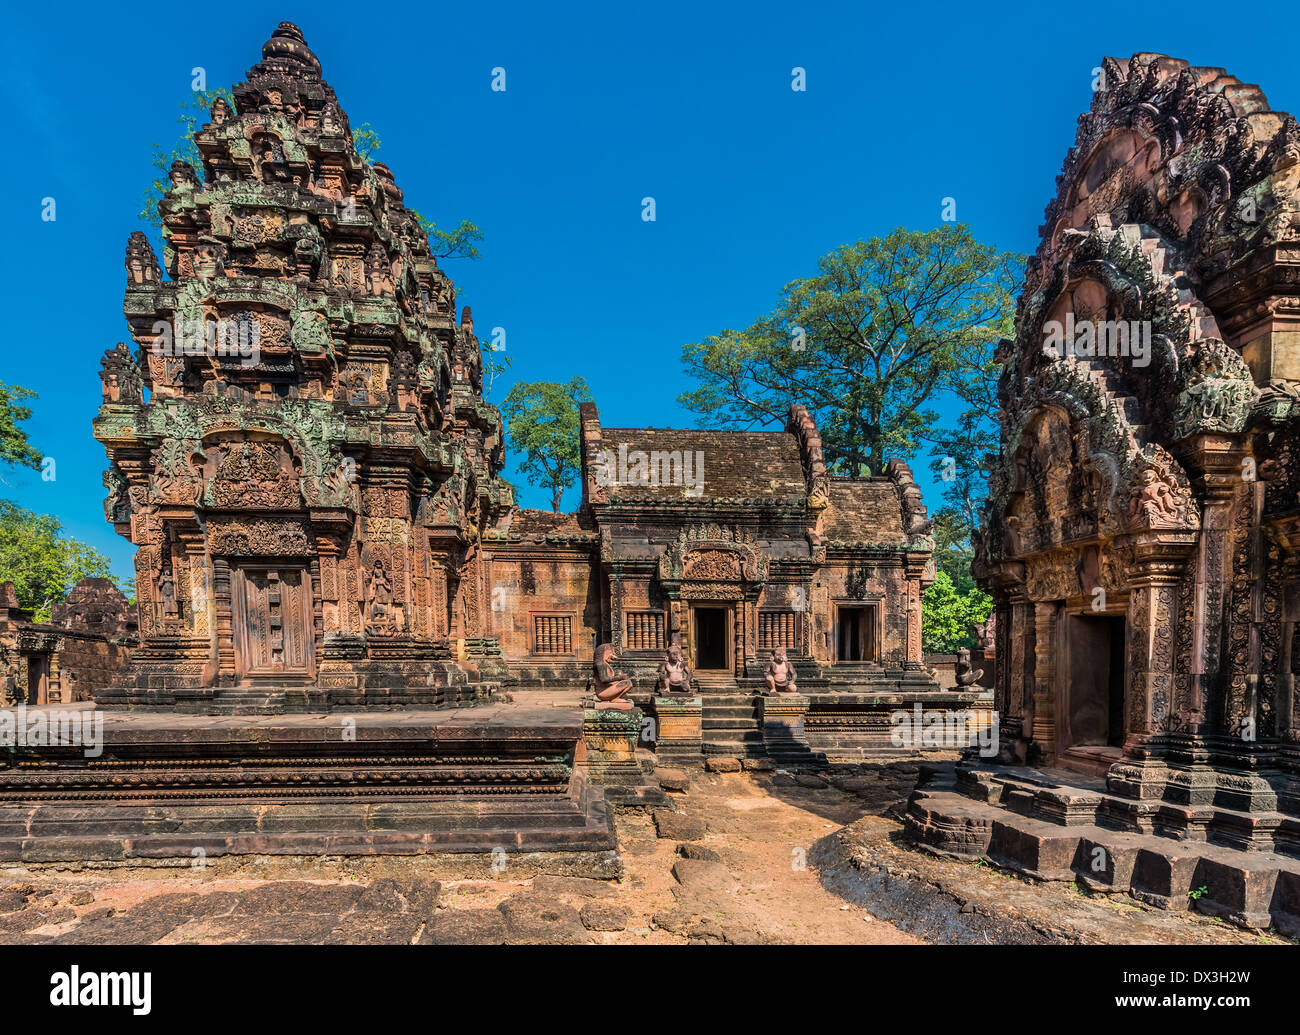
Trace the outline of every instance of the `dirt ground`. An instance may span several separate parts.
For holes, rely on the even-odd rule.
[[[1260,942],[1279,941],[1193,915],[1164,913],[1124,902],[1093,901],[1071,887],[1034,885],[972,863],[926,857],[897,843],[896,812],[913,788],[916,765],[895,763],[850,767],[832,775],[690,772],[688,790],[671,794],[676,811],[623,811],[616,817],[627,876],[617,884],[571,877],[511,875],[509,860],[494,879],[439,879],[416,858],[389,860],[383,866],[321,865],[294,872],[280,868],[263,880],[254,868],[219,877],[191,870],[0,873],[0,943],[124,944],[307,943],[508,944],[682,944],[686,943],[915,944],[938,942]]]

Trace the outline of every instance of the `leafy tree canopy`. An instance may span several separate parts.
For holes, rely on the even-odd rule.
[[[973,586],[965,593],[958,592],[947,572],[940,569],[933,584],[925,593],[922,600],[922,649],[925,654],[951,654],[960,648],[973,646],[974,638],[971,626],[986,620],[992,608],[992,598]]]
[[[73,586],[85,577],[110,577],[110,560],[92,547],[64,535],[61,523],[54,516],[38,514],[5,500],[0,500],[0,582],[13,582],[20,607],[34,610],[38,621],[48,621],[52,605],[63,601]]]
[[[26,430],[20,425],[32,417],[32,410],[25,402],[37,398],[36,392],[26,388],[0,383],[0,463],[39,469],[43,456],[29,441]]]
[[[579,403],[591,400],[590,390],[582,377],[576,377],[567,383],[537,382],[515,384],[501,407],[511,448],[522,457],[519,467],[529,484],[548,489],[551,493],[553,511],[560,512],[563,491],[574,484],[581,467]]]
[[[941,393],[952,392],[964,400],[991,397],[993,387],[983,383],[997,372],[991,356],[998,340],[1011,333],[1022,259],[976,241],[964,225],[949,224],[927,231],[900,230],[840,248],[818,261],[818,274],[787,284],[774,311],[742,331],[727,330],[683,348],[683,364],[700,384],[679,400],[701,415],[701,423],[748,427],[782,421],[792,400],[805,404],[818,422],[829,466],[841,474],[879,473],[890,456],[909,456],[937,435],[939,415],[933,407]]]

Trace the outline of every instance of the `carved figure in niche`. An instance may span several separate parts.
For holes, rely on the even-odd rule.
[[[596,709],[614,708],[621,710],[629,710],[634,706],[627,696],[633,688],[632,681],[626,672],[614,669],[613,663],[616,659],[615,648],[611,643],[605,643],[597,647],[594,660],[592,686],[596,701]]]
[[[772,651],[770,660],[765,673],[765,681],[769,694],[797,694],[796,673],[793,664],[788,661],[786,648],[779,646]]]
[[[657,689],[662,693],[688,694],[691,690],[690,686],[692,674],[679,644],[673,643],[668,647],[665,659],[659,666]]]
[[[1150,525],[1170,523],[1178,520],[1178,507],[1170,488],[1158,475],[1154,469],[1147,467],[1140,472],[1135,486],[1130,490],[1129,517],[1131,522]]]
[[[366,601],[367,631],[373,634],[388,635],[397,631],[397,624],[392,605],[392,584],[379,561],[375,561],[368,579]]]
[[[197,505],[202,489],[201,479],[192,462],[192,457],[203,458],[197,441],[186,439],[168,439],[154,454],[155,471],[153,485],[156,502],[180,505]]]
[[[970,650],[965,648],[960,648],[957,652],[957,658],[955,666],[955,681],[957,686],[966,687],[977,683],[983,673],[982,669],[973,669],[970,659]]]
[[[158,596],[162,621],[165,623],[179,621],[179,607],[177,602],[174,579],[170,565],[163,568],[158,585]]]

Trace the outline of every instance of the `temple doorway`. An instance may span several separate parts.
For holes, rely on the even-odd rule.
[[[874,608],[870,606],[838,606],[836,618],[836,650],[835,661],[840,662],[861,662],[874,660]]]
[[[1084,615],[1067,615],[1066,628],[1066,744],[1071,748],[1090,749],[1089,753],[1110,755],[1123,746],[1125,736],[1124,711],[1126,619],[1123,615]]]
[[[31,705],[43,706],[49,703],[50,663],[48,655],[37,654],[28,656],[28,682],[27,703]]]
[[[232,615],[237,666],[243,677],[273,676],[306,676],[312,673],[314,658],[310,585],[305,569],[297,567],[247,566],[234,570],[232,584]]]
[[[727,629],[728,623],[728,612],[726,608],[698,607],[694,609],[694,667],[698,670],[729,670]]]

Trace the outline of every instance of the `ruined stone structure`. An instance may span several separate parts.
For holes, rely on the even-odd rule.
[[[828,477],[815,424],[803,408],[793,405],[786,431],[758,432],[602,428],[594,404],[582,405],[583,503],[576,515],[517,510],[486,535],[492,587],[498,594],[491,621],[509,667],[525,681],[563,677],[589,666],[593,642],[611,642],[648,690],[670,643],[680,643],[697,678],[719,686],[761,682],[770,651],[783,645],[813,678],[893,687],[920,678],[920,596],[932,580],[930,524],[908,467],[896,460],[880,478]]]
[[[108,451],[106,517],[135,545],[142,646],[114,692],[100,695],[100,702],[238,708],[259,703],[306,707],[458,703],[490,692],[491,662],[473,663],[486,650],[481,532],[512,504],[509,487],[497,477],[503,459],[501,417],[481,396],[481,357],[468,308],[456,319],[455,293],[387,167],[362,160],[353,146],[348,119],[297,28],[286,22],[272,35],[247,80],[234,88],[235,109],[219,99],[194,141],[205,162],[203,174],[177,161],[161,209],[165,247],[161,269],[144,234],[134,233],[127,247],[125,308],[133,343],[111,350],[103,360],[103,404],[94,431]]]
[[[243,713],[461,704],[487,698],[503,680],[522,690],[586,683],[598,644],[611,644],[646,705],[668,645],[681,645],[697,681],[749,715],[717,749],[758,749],[757,699],[771,650],[784,647],[811,699],[838,695],[823,717],[831,733],[884,736],[897,695],[937,689],[920,658],[920,596],[932,577],[930,525],[909,468],[897,461],[879,478],[830,478],[812,418],[794,405],[784,432],[602,429],[594,405],[582,410],[583,500],[577,514],[519,510],[503,480],[501,417],[481,396],[481,356],[467,309],[456,323],[454,293],[386,166],[365,162],[352,147],[348,121],[296,27],[278,28],[230,107],[220,100],[194,139],[204,161],[203,176],[179,162],[162,205],[165,277],[141,233],[128,243],[126,311],[134,346],[120,345],[103,360],[104,401],[94,431],[109,453],[107,515],[137,547],[142,647],[101,704]]]
[[[65,602],[53,607],[49,623],[36,623],[32,612],[19,608],[13,584],[0,583],[0,705],[23,704],[41,706],[90,700],[94,692],[109,685],[126,663],[137,642],[136,612],[124,595],[108,578],[85,578],[72,589]]]
[[[977,573],[995,595],[997,688],[1005,760],[1067,766],[1106,775],[1108,793],[1087,806],[1108,825],[1254,848],[1300,851],[1300,724],[1295,678],[1300,612],[1300,305],[1300,128],[1292,116],[1271,110],[1261,91],[1222,71],[1151,54],[1104,62],[1105,82],[1080,125],[1046,217],[1018,309],[1016,339],[1002,346],[1001,435]]]
[[[190,856],[424,853],[483,857],[502,849],[553,871],[611,877],[620,871],[611,808],[663,803],[663,791],[645,780],[642,709],[655,711],[665,758],[698,763],[704,753],[809,761],[891,749],[890,713],[924,698],[927,708],[960,709],[982,696],[977,690],[941,692],[921,662],[920,599],[933,574],[931,524],[906,464],[868,479],[830,478],[810,415],[793,405],[785,431],[756,433],[602,428],[593,405],[582,409],[583,503],[574,515],[519,510],[502,479],[502,419],[482,395],[482,363],[468,308],[456,319],[455,293],[388,169],[357,154],[346,116],[297,26],[283,22],[263,47],[261,59],[194,137],[204,169],[176,163],[161,208],[164,248],[160,264],[142,233],[127,243],[125,312],[132,336],[102,359],[103,400],[93,431],[108,453],[106,516],[136,547],[140,645],[116,680],[94,694],[109,714],[94,754],[71,742],[26,747],[23,762],[0,768],[0,860],[167,860]],[[529,707],[530,690],[589,688],[586,708]],[[659,668],[676,642],[692,675],[658,696]],[[763,679],[777,647],[789,654],[769,697]]]
[[[595,644],[611,644],[636,685],[636,698],[648,706],[669,646],[679,644],[704,700],[705,751],[732,755],[762,752],[760,703],[771,653],[785,648],[809,707],[805,726],[811,747],[833,755],[889,745],[889,713],[939,689],[921,659],[921,595],[933,579],[931,526],[908,465],[894,460],[880,477],[851,478],[828,475],[816,426],[802,406],[792,405],[785,430],[764,432],[602,427],[594,403],[582,405],[582,504],[575,514],[514,510],[484,535],[484,560],[493,597],[488,629],[499,643],[512,686],[538,688],[586,678]],[[969,705],[973,694],[925,697],[937,709]]]

